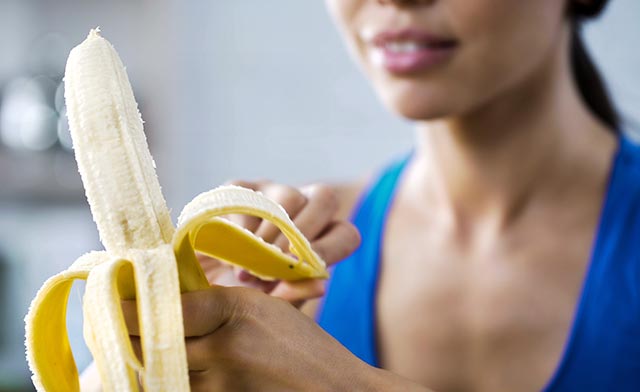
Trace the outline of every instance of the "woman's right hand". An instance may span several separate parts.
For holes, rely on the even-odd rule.
[[[299,188],[268,182],[233,181],[232,184],[258,191],[282,206],[304,236],[309,240],[314,251],[327,262],[328,266],[337,263],[351,254],[360,245],[360,237],[358,231],[350,222],[336,218],[340,203],[333,189],[326,185],[315,184]],[[323,296],[325,291],[325,281],[321,279],[309,279],[292,282],[282,281],[268,282],[253,276],[248,272],[203,255],[198,256],[210,284],[226,286],[240,286],[256,288],[273,296],[281,298],[299,307],[307,300]],[[244,215],[230,215],[229,219],[254,233],[266,241],[275,245],[285,252],[289,251],[289,242],[275,225],[256,217]]]

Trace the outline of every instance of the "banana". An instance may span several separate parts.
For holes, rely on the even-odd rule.
[[[75,155],[93,217],[105,250],[87,253],[74,262],[68,269],[48,279],[36,295],[25,318],[25,347],[33,383],[38,391],[79,391],[79,377],[66,331],[66,306],[72,283],[77,279],[87,280],[83,302],[84,338],[93,356],[105,391],[138,391],[138,379],[146,391],[189,391],[189,382],[184,339],[180,293],[210,287],[196,257],[197,251],[246,269],[261,278],[290,280],[327,277],[326,266],[281,207],[258,192],[235,186],[223,186],[202,194],[186,205],[180,215],[178,227],[174,227],[159,184],[143,130],[143,123],[124,66],[112,45],[95,30],[70,53],[65,73],[65,97]],[[274,223],[290,241],[291,256],[222,216],[236,213],[253,215]],[[121,299],[135,299],[139,315],[143,362],[134,355],[120,306]]]
[[[70,128],[76,159],[94,219],[97,225],[102,243],[107,251],[125,250],[131,248],[149,249],[171,241],[174,231],[169,212],[162,194],[143,130],[143,122],[123,65],[116,51],[107,41],[99,36],[97,30],[92,30],[87,40],[69,53],[65,74],[65,97]]]

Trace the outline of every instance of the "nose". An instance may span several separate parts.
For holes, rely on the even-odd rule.
[[[424,5],[428,5],[434,2],[434,0],[376,0],[379,4],[384,5],[395,5],[401,7],[406,7]]]

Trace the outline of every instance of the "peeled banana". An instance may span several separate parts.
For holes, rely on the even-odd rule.
[[[189,383],[183,329],[180,293],[210,287],[196,257],[196,251],[242,267],[262,278],[291,280],[327,277],[325,264],[280,206],[257,192],[236,186],[224,186],[199,195],[185,207],[175,229],[163,197],[143,130],[143,123],[124,67],[115,49],[94,29],[69,55],[65,73],[65,97],[75,155],[93,217],[105,250],[84,254],[65,271],[47,280],[34,298],[26,317],[26,353],[34,385],[38,391],[79,391],[79,377],[66,332],[66,305],[73,280],[87,280],[83,303],[84,337],[96,363],[105,391],[137,391],[139,379],[145,391],[189,391]],[[292,256],[221,216],[237,213],[253,215],[274,223],[290,241]],[[140,325],[143,364],[133,353],[120,305],[121,299],[136,299]]]

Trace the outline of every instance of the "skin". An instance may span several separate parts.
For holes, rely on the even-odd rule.
[[[589,257],[615,145],[614,137],[583,105],[572,82],[568,55],[570,27],[561,1],[516,2],[507,0],[459,1],[433,1],[430,5],[402,7],[355,0],[327,2],[350,50],[389,109],[416,122],[416,153],[402,180],[385,232],[378,296],[378,346],[383,367],[436,390],[453,391],[540,390],[549,381],[559,361],[566,340]],[[368,28],[392,29],[411,25],[459,41],[457,52],[446,65],[420,74],[399,77],[373,65],[368,58],[368,48],[358,32]]]
[[[395,382],[396,377],[381,370],[372,369],[349,353],[345,348],[323,331],[309,318],[285,301],[268,296],[258,290],[239,287],[227,288],[213,286],[210,290],[187,293],[182,295],[187,354],[190,370],[191,391],[343,391],[352,390],[423,391],[423,387],[403,381]],[[140,356],[136,314],[134,301],[123,304],[134,349]]]
[[[415,154],[402,176],[383,239],[381,273],[377,297],[378,348],[384,371],[363,364],[292,306],[265,293],[283,298],[295,305],[324,293],[319,282],[265,284],[241,271],[234,272],[214,261],[202,260],[212,283],[249,286],[253,289],[222,288],[182,295],[193,390],[423,390],[417,384],[439,391],[538,391],[548,382],[558,364],[569,330],[589,259],[616,143],[615,136],[586,109],[575,88],[569,65],[570,24],[563,1],[461,0],[427,1],[415,6],[368,0],[327,0],[327,5],[349,49],[388,110],[416,122]],[[310,233],[313,245],[333,264],[357,247],[358,237],[344,220],[361,188],[358,183],[322,190],[322,204],[307,190],[266,183],[244,183],[273,196]],[[415,28],[457,40],[455,54],[443,64],[420,73],[396,75],[371,63],[367,45],[359,33],[364,29],[392,30],[407,27]],[[235,217],[245,226],[286,249],[286,242],[262,221]],[[134,307],[124,304],[126,319],[135,320]]]

